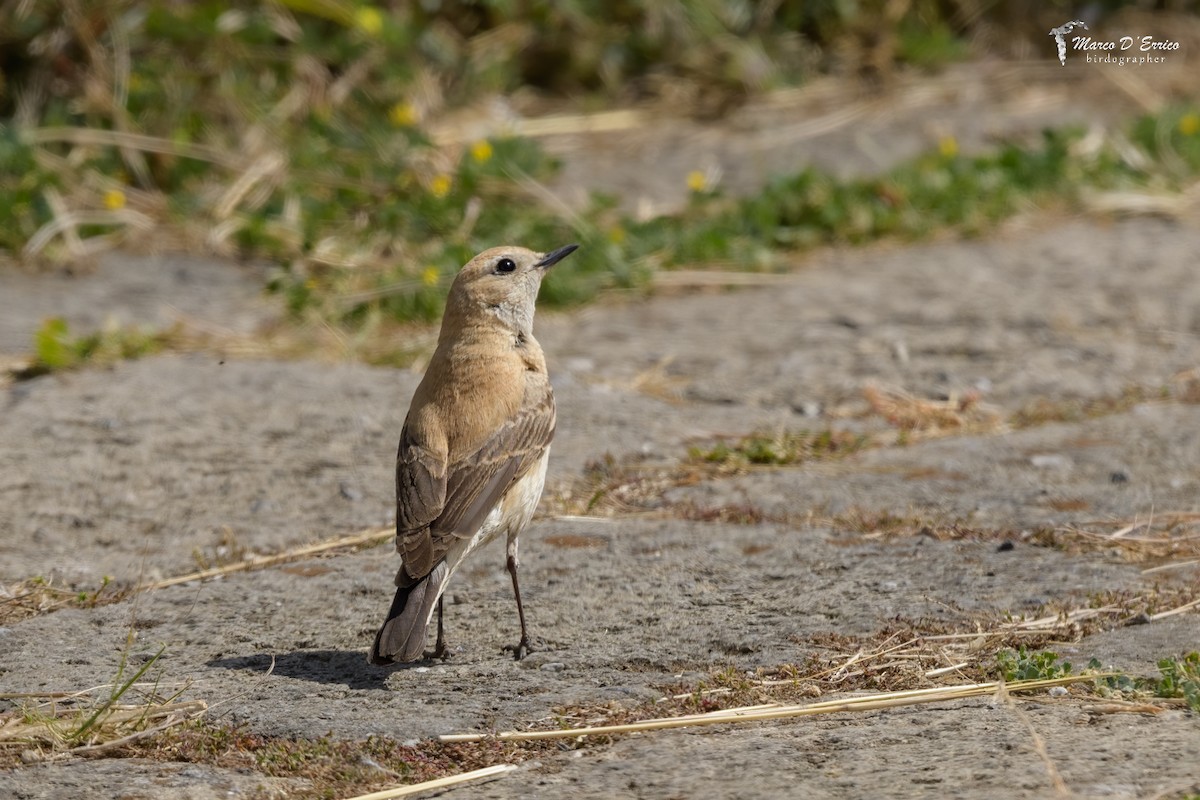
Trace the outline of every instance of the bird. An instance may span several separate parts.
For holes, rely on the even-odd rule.
[[[446,657],[443,621],[443,595],[453,574],[472,552],[503,533],[506,537],[506,567],[512,581],[520,626],[520,641],[510,648],[518,661],[532,651],[518,582],[518,536],[530,521],[543,490],[551,441],[556,428],[556,408],[543,351],[532,331],[536,298],[546,271],[579,248],[572,243],[544,254],[518,246],[491,247],[475,256],[457,274],[448,294],[437,345],[413,398],[401,432],[396,461],[396,549],[403,559],[395,578],[396,594],[369,653],[368,662],[378,665]],[[435,605],[438,611],[437,642],[431,654],[425,651],[427,632]]]

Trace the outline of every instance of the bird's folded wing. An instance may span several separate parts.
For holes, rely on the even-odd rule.
[[[426,576],[433,568],[438,559],[434,557],[429,527],[443,511],[446,497],[448,468],[445,449],[429,447],[415,440],[407,421],[401,433],[396,469],[396,549],[403,555],[403,564],[397,576],[397,585],[407,585]]]
[[[446,498],[448,465],[444,446],[439,449],[428,447],[414,439],[407,422],[402,430],[397,458],[396,477],[397,514],[396,527],[398,535],[424,530],[442,513]]]
[[[419,579],[431,570],[456,540],[473,536],[510,486],[543,456],[553,437],[556,417],[553,396],[548,384],[533,390],[527,389],[521,408],[473,453],[447,466],[440,488],[434,470],[421,456],[411,459],[401,456],[398,462],[398,521],[403,517],[407,524],[416,523],[421,527],[409,527],[406,533],[398,524],[397,548],[403,556],[405,571],[411,579]],[[429,500],[436,498],[438,488],[443,489],[435,518],[424,521],[434,509]],[[409,502],[417,503],[417,508],[403,508]],[[414,472],[411,477],[402,477],[401,472]]]

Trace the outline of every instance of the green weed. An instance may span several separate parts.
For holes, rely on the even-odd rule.
[[[997,670],[1004,681],[1054,679],[1068,676],[1073,672],[1071,662],[1061,661],[1059,655],[1051,651],[1041,651],[1029,652],[1022,646],[1017,651],[1005,650],[997,654]]]
[[[109,326],[98,332],[78,336],[72,335],[68,323],[61,318],[48,318],[34,334],[34,361],[19,377],[30,377],[89,364],[103,364],[144,357],[168,347],[174,338],[174,331],[147,331],[140,328]]]
[[[688,86],[701,106],[708,91],[735,102],[752,91],[799,80],[814,70],[818,52],[868,50],[882,37],[902,62],[941,64],[961,53],[965,26],[940,3],[916,2],[886,20],[848,4],[778,5],[756,14],[729,0],[607,4],[390,4],[302,0],[176,3],[168,0],[98,0],[86,4],[88,25],[76,24],[78,2],[0,4],[6,58],[0,69],[0,141],[0,250],[12,258],[64,262],[145,226],[187,246],[279,264],[268,285],[294,313],[359,327],[374,319],[435,321],[454,272],[475,252],[504,241],[549,248],[574,240],[584,245],[566,269],[552,271],[543,289],[543,303],[562,306],[584,302],[609,289],[646,289],[657,270],[710,265],[750,270],[784,269],[795,253],[823,245],[920,238],[942,230],[972,236],[1027,207],[1080,207],[1087,194],[1112,189],[1178,190],[1200,172],[1200,116],[1193,108],[1170,109],[1137,121],[1119,146],[1085,144],[1077,131],[1049,131],[1036,143],[1007,143],[993,153],[967,157],[949,137],[930,152],[875,178],[841,180],[814,168],[780,178],[750,197],[735,199],[699,181],[686,208],[674,215],[647,220],[630,218],[612,198],[597,197],[579,214],[545,206],[539,187],[558,167],[533,141],[505,137],[436,145],[425,121],[488,93],[521,89],[624,101],[654,93],[653,86]],[[85,359],[85,341],[52,324],[45,332],[43,369],[57,369]],[[125,340],[116,352],[137,355],[139,344]]]
[[[67,695],[52,692],[43,703],[30,702],[35,695],[20,695],[28,703],[20,708],[0,713],[0,722],[6,734],[0,742],[0,763],[6,763],[14,749],[31,746],[52,751],[66,751],[78,748],[101,747],[106,743],[143,731],[186,709],[188,714],[203,713],[204,703],[177,703],[178,693],[164,700],[156,696],[157,683],[152,684],[149,694],[150,699],[132,704],[126,696],[136,687],[145,695],[138,683],[165,652],[164,645],[154,655],[148,656],[137,670],[129,674],[128,649],[124,651],[113,682],[107,685]]]
[[[1167,698],[1183,698],[1191,711],[1200,713],[1200,652],[1193,651],[1178,658],[1167,658],[1158,661],[1157,665],[1161,675],[1155,691],[1156,696]]]

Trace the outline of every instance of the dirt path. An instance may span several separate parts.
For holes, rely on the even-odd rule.
[[[388,672],[367,666],[364,653],[387,602],[395,557],[386,546],[160,590],[121,603],[42,614],[0,629],[0,693],[80,689],[116,676],[131,631],[134,664],[166,647],[154,677],[212,705],[210,719],[269,736],[422,739],[444,733],[530,725],[560,708],[655,700],[666,687],[730,666],[742,672],[839,654],[831,635],[868,641],[887,626],[917,623],[969,630],[974,621],[1195,586],[1197,568],[1147,573],[1120,548],[1045,547],[1037,532],[1063,525],[1110,532],[1109,522],[1200,510],[1200,410],[1192,381],[1200,361],[1200,229],[1148,219],[1114,223],[1073,222],[976,241],[821,254],[777,286],[607,303],[539,322],[561,408],[545,511],[523,541],[524,588],[540,651],[518,664],[501,653],[517,627],[499,548],[456,575],[448,610],[451,661]],[[418,375],[397,370],[170,355],[13,384],[0,399],[0,586],[39,575],[87,590],[108,574],[125,583],[187,573],[203,562],[280,549],[390,523],[393,444]],[[987,700],[622,739],[609,746],[550,752],[501,780],[448,793],[464,797],[888,797],[1039,798],[1054,794],[1054,773],[1079,797],[1137,798],[1200,790],[1200,730],[1194,713],[1106,713],[1093,703],[1044,695],[1015,705]],[[892,431],[862,396],[871,382],[930,399],[976,393],[998,418],[1037,407],[1045,420],[864,450],[838,460],[643,485],[636,476],[669,476],[705,436],[828,426],[874,435]],[[169,280],[155,291],[136,289],[163,267],[219,294],[186,313],[234,328],[269,314],[254,298],[255,277],[223,263],[119,258],[72,281],[3,280],[4,348],[25,340],[49,307],[85,325],[103,296],[109,312],[143,320],[198,296]],[[200,764],[104,759],[26,765],[0,775],[0,795],[26,799],[70,796],[187,798],[284,796],[304,783]],[[1156,660],[1200,647],[1195,612],[1137,625],[1113,625],[1057,646],[1062,654],[1152,676]],[[606,454],[632,475],[587,516],[556,517]],[[125,290],[104,293],[117,274]]]

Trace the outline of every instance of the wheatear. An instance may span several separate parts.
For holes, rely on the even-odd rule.
[[[507,568],[511,576],[522,633],[514,655],[520,660],[530,649],[518,581],[518,536],[533,515],[543,489],[550,443],[555,430],[555,404],[543,353],[532,332],[536,297],[545,271],[578,248],[570,244],[545,255],[518,247],[495,247],[477,255],[457,274],[448,297],[437,348],[415,393],[400,438],[396,472],[397,507],[396,547],[403,560],[395,579],[397,593],[368,658],[372,664],[408,662],[423,658],[427,627],[436,604],[438,611],[438,635],[433,657],[445,656],[441,600],[450,578],[470,553],[503,532],[507,538]]]

